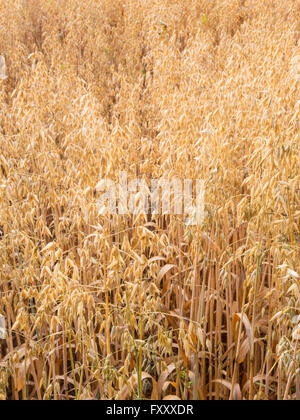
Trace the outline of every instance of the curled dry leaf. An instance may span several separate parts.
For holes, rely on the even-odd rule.
[[[165,383],[166,385],[166,380],[168,385],[171,383],[167,380],[168,377],[176,368],[174,363],[173,363],[169,365],[166,370],[162,372],[158,380],[157,384],[157,388],[159,399],[160,397],[161,399],[164,387]]]
[[[242,322],[245,327],[250,347],[254,344],[254,336],[250,322],[246,314],[238,313],[237,313],[233,315],[233,322],[232,320],[234,334],[236,343],[238,341],[239,325],[239,321],[243,321]]]
[[[241,389],[239,384],[234,384],[233,386],[232,399],[235,400],[242,400],[242,394]],[[214,382],[219,383],[231,391],[232,390],[232,386],[231,382],[224,380],[216,380],[212,382]]]
[[[116,399],[119,400],[126,400],[130,398],[133,392],[136,392],[138,383],[138,378],[137,374],[133,374],[130,378],[119,393],[117,395]],[[153,388],[152,389],[151,399],[158,400],[157,383],[155,380],[151,375],[146,372],[142,372],[142,380],[149,379],[151,379]]]
[[[160,282],[167,272],[169,272],[172,268],[176,267],[176,266],[172,264],[168,264],[164,266],[163,266],[159,273],[157,278],[156,283],[158,286],[160,283]]]
[[[269,375],[267,378],[266,375],[258,375],[253,378],[253,382],[256,383],[265,382],[268,378],[269,384],[269,385],[273,383],[271,382],[275,382],[275,378]],[[250,380],[248,380],[243,387],[243,393],[248,391],[248,390],[250,386]]]
[[[20,392],[23,388],[25,384],[26,376],[26,371],[27,371],[29,367],[27,363],[27,366],[25,370],[25,358],[22,362],[17,365],[16,370],[16,383],[15,385],[18,392]]]
[[[244,362],[248,353],[250,350],[249,340],[247,339],[245,339],[241,345],[240,348],[239,354],[237,356],[237,362],[240,364]]]

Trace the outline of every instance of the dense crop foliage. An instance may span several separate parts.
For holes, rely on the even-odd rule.
[[[300,161],[299,157],[300,3],[295,0],[14,0],[0,0],[0,309],[0,399],[164,399],[300,399]],[[205,181],[205,213],[202,225],[186,226],[183,217],[160,215],[99,215],[97,185],[103,177],[118,182],[119,170],[128,172],[129,177],[200,179]]]

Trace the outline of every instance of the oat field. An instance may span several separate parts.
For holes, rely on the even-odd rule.
[[[300,0],[71,0],[0,0],[0,400],[89,400],[94,399],[163,400],[300,400]],[[104,177],[118,183],[120,171],[126,171],[129,178],[154,179],[175,177],[205,181],[203,222],[193,226],[177,214],[114,214],[99,212],[97,186]]]

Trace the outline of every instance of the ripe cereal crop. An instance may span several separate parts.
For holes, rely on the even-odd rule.
[[[12,0],[0,0],[0,400],[9,400],[300,400],[300,95],[300,2],[295,0]],[[98,208],[104,179],[118,185],[121,173],[150,187],[150,179],[203,181],[204,190],[201,222],[191,223],[184,213],[168,212],[111,212]],[[138,189],[128,192],[134,206],[143,198]]]

